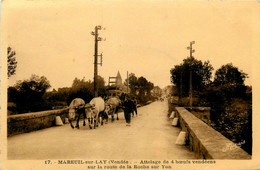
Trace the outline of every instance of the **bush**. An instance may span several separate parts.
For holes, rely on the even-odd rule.
[[[200,94],[199,98],[200,105],[203,106],[211,107],[211,119],[214,123],[218,124],[217,120],[218,120],[221,114],[225,112],[225,106],[226,102],[225,97],[223,93],[224,92],[218,89],[220,88],[212,87],[208,87],[204,92]]]
[[[250,88],[248,93],[245,95],[245,88],[241,86],[241,94],[235,94],[240,92],[231,88],[230,91],[223,86],[218,87],[211,86],[204,91],[200,96],[200,102],[206,106],[211,107],[211,117],[212,125],[215,129],[234,142],[239,144],[244,143],[240,146],[251,155],[252,151],[252,101]]]
[[[67,100],[67,104],[70,105],[71,101],[76,98],[80,98],[84,100],[86,102],[84,103],[89,103],[94,96],[93,95],[88,88],[79,88],[81,89],[71,91]]]
[[[45,106],[43,100],[43,96],[47,89],[51,87],[49,82],[46,77],[42,76],[40,77],[36,75],[32,75],[28,80],[19,81],[14,85],[16,86],[10,87],[8,89],[8,102],[14,102],[16,105],[16,109],[17,113],[25,113],[30,112],[41,111],[43,108],[45,111]]]
[[[232,99],[231,104],[232,105],[227,106],[226,109],[225,113],[222,113],[218,121],[219,123],[217,127],[216,125],[216,129],[222,133],[225,136],[237,144],[242,143],[242,148],[246,150],[247,152],[251,154],[252,152],[252,107],[247,101],[240,99]]]

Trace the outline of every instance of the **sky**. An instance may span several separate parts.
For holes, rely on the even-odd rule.
[[[70,87],[75,77],[93,80],[94,68],[94,38],[91,34],[97,24],[103,26],[105,30],[99,30],[99,36],[107,40],[99,42],[99,52],[103,52],[103,65],[98,67],[98,74],[103,77],[108,84],[108,76],[115,76],[119,70],[123,80],[127,78],[127,73],[133,73],[138,77],[143,76],[148,80],[162,88],[170,84],[170,69],[179,64],[188,56],[189,52],[186,48],[192,40],[196,42],[193,46],[196,52],[192,55],[197,59],[203,61],[209,60],[215,71],[225,64],[231,63],[250,76],[244,84],[251,85],[255,74],[253,70],[258,67],[254,63],[259,57],[259,2],[255,1],[162,1],[80,1],[67,0],[63,1],[48,1],[44,0],[34,1],[22,0],[18,1],[10,0],[2,2],[2,26],[4,34],[4,43],[16,51],[16,56],[18,63],[16,74],[8,79],[8,85],[13,85],[19,80],[29,79],[32,74],[48,77],[52,88]]]

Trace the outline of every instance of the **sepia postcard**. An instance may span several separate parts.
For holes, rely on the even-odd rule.
[[[1,150],[0,169],[6,170],[71,169],[90,169],[94,170],[109,169],[130,169],[135,170],[148,169],[260,169],[259,138],[259,104],[260,29],[260,1],[256,0],[241,1],[221,0],[139,0],[103,0],[1,0]]]

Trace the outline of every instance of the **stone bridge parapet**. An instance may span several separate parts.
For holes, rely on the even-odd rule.
[[[237,145],[225,137],[220,133],[209,126],[191,113],[183,107],[176,107],[177,115],[182,131],[187,132],[186,139],[188,145],[190,150],[195,152],[198,158],[205,159],[251,159],[251,156]]]
[[[66,109],[52,110],[37,112],[28,113],[15,115],[11,115],[7,117],[7,132],[8,136],[11,136],[23,133],[34,131],[50,127],[55,125],[55,120],[56,116],[60,116],[63,122],[64,122],[66,117],[67,117],[68,112],[68,108],[64,108]]]

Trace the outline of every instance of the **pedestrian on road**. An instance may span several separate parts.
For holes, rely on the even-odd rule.
[[[135,97],[133,97],[132,102],[133,102],[133,106],[132,111],[134,117],[134,113],[135,111],[137,117],[137,101]]]
[[[131,115],[133,106],[133,102],[131,101],[129,96],[126,96],[126,98],[124,102],[122,103],[122,107],[124,111],[124,114],[126,122],[126,126],[130,126],[131,120]]]

